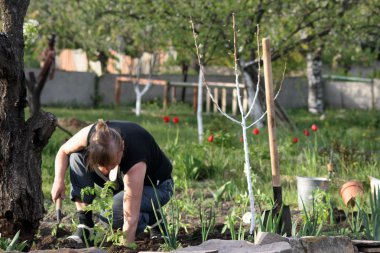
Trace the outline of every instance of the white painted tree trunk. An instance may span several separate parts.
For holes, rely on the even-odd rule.
[[[198,84],[198,90],[197,109],[197,117],[198,135],[198,139],[199,143],[202,143],[203,141],[204,136],[203,125],[202,113],[203,95],[203,77],[201,68],[199,71]]]
[[[250,201],[251,219],[250,234],[253,235],[255,224],[255,216],[254,199],[251,175],[251,169],[249,157],[249,151],[247,137],[247,129],[261,121],[265,114],[264,112],[257,120],[255,120],[252,124],[247,126],[247,118],[249,114],[253,109],[253,105],[259,101],[256,101],[258,93],[258,88],[255,89],[255,93],[252,97],[252,105],[246,115],[242,103],[241,92],[239,86],[239,72],[237,62],[236,36],[235,23],[235,18],[233,14],[234,45],[234,62],[235,76],[236,90],[238,102],[239,109],[241,114],[241,122],[229,115],[219,107],[218,101],[216,101],[211,93],[210,88],[205,80],[204,76],[204,71],[199,51],[199,47],[197,41],[197,36],[194,27],[194,23],[190,17],[190,22],[192,26],[194,39],[198,61],[200,68],[199,72],[198,95],[198,105],[197,112],[198,128],[199,140],[201,143],[203,139],[203,135],[202,110],[202,85],[204,80],[205,87],[207,88],[208,95],[215,104],[219,112],[226,117],[232,121],[240,125],[242,128],[244,151],[244,156],[245,160],[244,167],[244,172],[246,176]],[[252,85],[253,87],[253,82],[251,78]]]
[[[307,68],[308,90],[308,108],[309,112],[317,114],[323,114],[324,110],[323,89],[322,70],[321,49],[319,49],[315,52],[307,54]]]
[[[141,105],[142,95],[140,91],[139,90],[138,84],[137,86],[136,84],[134,88],[136,95],[135,111],[135,115],[138,116],[140,116],[141,112]]]
[[[147,83],[143,89],[144,90],[140,90],[140,85],[139,87],[138,80],[135,84],[134,82],[134,89],[136,96],[135,110],[135,114],[136,116],[140,116],[141,114],[141,108],[142,98],[145,94],[150,88],[152,84],[151,80],[155,65],[156,61],[156,54],[153,54],[150,62],[149,71],[149,78],[148,85]],[[138,76],[140,76],[141,70],[141,66],[142,62],[143,61],[139,60],[138,65]]]
[[[245,161],[244,166],[244,170],[246,177],[250,201],[251,219],[250,234],[253,235],[255,224],[255,217],[254,198],[252,182],[251,175],[251,168],[249,156],[249,149],[247,135],[247,130],[248,128],[246,122],[246,114],[245,116],[240,92],[241,92],[239,88],[238,73],[236,61],[235,62],[235,67],[236,83],[238,98],[238,103],[241,115],[241,124],[243,137],[244,155]]]

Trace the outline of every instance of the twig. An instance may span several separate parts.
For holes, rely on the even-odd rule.
[[[57,122],[57,127],[67,134],[72,137],[73,135],[73,133],[72,133],[68,130],[63,127],[59,124]]]
[[[232,121],[238,124],[240,124],[241,123],[229,115],[224,112],[220,107],[218,103],[214,98],[211,92],[206,79],[205,80],[203,64],[201,62],[199,51],[199,46],[197,42],[197,36],[195,32],[194,24],[191,15],[190,17],[190,21],[193,33],[194,40],[195,42],[196,52],[197,56],[203,83],[204,83],[207,91],[212,101],[215,105],[220,113]]]

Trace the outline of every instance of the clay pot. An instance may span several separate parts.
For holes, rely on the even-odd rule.
[[[355,206],[355,198],[358,196],[362,195],[364,191],[363,185],[358,181],[354,180],[351,180],[342,185],[341,189],[340,190],[340,194],[342,198],[344,203],[346,206],[351,205],[352,207]]]

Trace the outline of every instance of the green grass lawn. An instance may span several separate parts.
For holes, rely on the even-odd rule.
[[[51,112],[61,120],[74,118],[89,124],[100,118],[105,120],[112,119],[126,120],[136,122],[149,130],[174,164],[174,177],[178,194],[190,194],[197,201],[183,200],[183,210],[196,215],[197,205],[204,200],[204,196],[215,193],[227,182],[231,181],[218,199],[238,201],[247,191],[246,180],[243,170],[244,166],[243,146],[240,141],[241,127],[218,114],[203,115],[205,137],[203,143],[198,144],[197,123],[196,118],[191,107],[184,104],[173,104],[166,113],[156,102],[142,105],[143,110],[141,117],[136,117],[132,111],[132,107],[122,106],[118,108],[103,108],[97,109],[45,107],[44,110]],[[277,134],[284,201],[293,207],[297,207],[296,175],[326,177],[328,173],[326,165],[331,159],[334,165],[334,187],[330,187],[330,193],[335,203],[340,204],[338,191],[340,183],[348,179],[356,179],[364,182],[365,190],[369,192],[369,182],[367,176],[380,177],[380,111],[327,110],[326,117],[323,121],[317,116],[311,115],[304,109],[286,111],[295,126],[296,130],[282,124],[277,127]],[[253,128],[248,130],[248,140],[256,201],[259,202],[272,197],[270,158],[267,131],[264,126],[256,136],[252,132]],[[59,147],[69,136],[61,130],[57,128],[44,150],[42,167],[43,177],[43,192],[49,206],[50,191],[54,176],[54,157]],[[173,117],[178,116],[180,120],[178,124],[164,123],[162,118],[166,115]],[[313,124],[318,125],[318,131],[314,132],[309,128]],[[209,134],[215,135],[212,143],[207,141]],[[74,132],[79,129],[66,125],[67,129]],[[304,136],[304,130],[309,130],[310,136]],[[69,194],[69,180],[67,179],[67,194]],[[293,143],[294,137],[298,137],[298,143]]]

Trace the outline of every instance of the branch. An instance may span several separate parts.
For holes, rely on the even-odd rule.
[[[204,83],[207,91],[212,101],[215,105],[220,113],[232,121],[240,125],[241,123],[229,115],[224,112],[220,107],[216,100],[214,98],[211,92],[207,82],[204,76],[204,70],[203,66],[199,52],[199,47],[197,41],[197,36],[195,32],[194,25],[191,15],[190,17],[190,21],[193,33],[193,34],[195,45],[197,56],[198,62],[200,69],[203,83]]]
[[[281,83],[280,81],[280,86],[273,100],[276,101],[278,96],[279,96],[280,92],[282,89],[283,84],[285,76],[286,68],[286,64],[285,64],[283,73]],[[267,113],[267,111],[265,111],[257,120],[250,124],[247,128],[248,129],[256,124],[262,120]]]
[[[261,78],[260,79],[261,67],[260,61],[258,61],[258,81],[256,87],[256,92],[252,103],[246,115],[245,116],[246,119],[250,114],[256,101],[258,94],[258,92],[260,85],[259,86]],[[257,25],[257,37],[256,35],[257,41],[257,59],[258,59],[262,58],[260,56],[259,32],[259,25]]]

